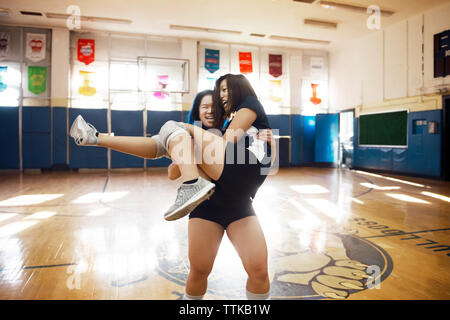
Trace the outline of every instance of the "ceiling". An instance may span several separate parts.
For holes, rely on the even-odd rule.
[[[9,16],[0,15],[0,24],[55,27],[66,27],[66,19],[49,19],[44,13],[53,13],[66,14],[68,6],[77,5],[84,16],[132,20],[128,23],[81,21],[81,30],[97,30],[200,39],[237,43],[244,43],[268,46],[323,49],[327,50],[348,40],[359,37],[374,31],[368,29],[366,24],[369,14],[336,8],[325,8],[319,5],[320,0],[312,0],[312,4],[298,2],[291,0],[125,0],[13,0],[0,0],[0,8],[8,9]],[[381,18],[381,28],[385,27],[450,1],[450,0],[377,0],[376,4],[382,9],[393,11],[393,15]],[[237,31],[242,34],[230,34],[202,31],[171,30],[170,25],[176,25]],[[337,29],[329,29],[304,25],[304,19],[324,20],[337,23]],[[329,41],[328,44],[269,39],[272,35]],[[334,2],[348,3],[366,7],[374,4],[374,0],[334,0]],[[40,12],[45,16],[23,16],[20,10]],[[261,34],[265,37],[253,37],[251,33]]]

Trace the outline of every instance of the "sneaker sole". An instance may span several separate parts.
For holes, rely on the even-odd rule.
[[[214,192],[215,190],[215,185],[213,188],[209,190],[206,194],[201,194],[194,198],[183,207],[179,208],[178,210],[167,216],[164,216],[164,219],[168,221],[173,221],[181,218],[187,215],[193,211],[197,206],[207,199],[209,199]],[[200,191],[207,189],[205,188]]]
[[[79,124],[81,121],[81,119],[80,114],[74,121],[70,129],[69,133],[71,137],[75,139],[75,137],[80,129],[78,128],[80,127]],[[81,143],[80,145],[82,145]]]

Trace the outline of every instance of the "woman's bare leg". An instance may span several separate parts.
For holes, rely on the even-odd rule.
[[[207,280],[210,273],[222,239],[224,231],[222,227],[217,223],[199,218],[193,218],[189,220],[188,227],[188,253],[190,264],[189,274],[186,283],[186,293],[191,296],[200,296],[204,295],[207,289]]]
[[[157,142],[152,138],[133,136],[112,136],[105,134],[98,134],[98,146],[106,147],[120,152],[129,154],[148,159],[152,159],[156,157],[157,151]]]
[[[248,274],[248,278],[246,287],[249,292],[256,294],[266,294],[270,289],[270,283],[268,275],[268,255],[266,241],[258,220],[256,216],[251,216],[236,221],[230,224],[227,229],[227,234],[231,242],[237,251],[242,261],[244,268]]]

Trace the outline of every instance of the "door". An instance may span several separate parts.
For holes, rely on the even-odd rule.
[[[316,126],[315,149],[315,163],[327,163],[336,166],[338,162],[338,152],[339,114],[316,114]]]
[[[353,147],[354,125],[354,109],[349,111],[343,111],[339,113],[339,166],[351,168],[353,161]]]

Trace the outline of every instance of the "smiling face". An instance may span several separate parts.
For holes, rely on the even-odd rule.
[[[229,92],[227,82],[227,80],[225,79],[221,81],[220,86],[220,100],[222,103],[222,105],[226,113],[228,113],[231,108],[231,107],[228,102],[229,102]]]
[[[212,95],[207,94],[203,97],[200,103],[199,108],[199,117],[205,127],[212,128],[214,125],[214,116],[212,107],[213,105]]]

